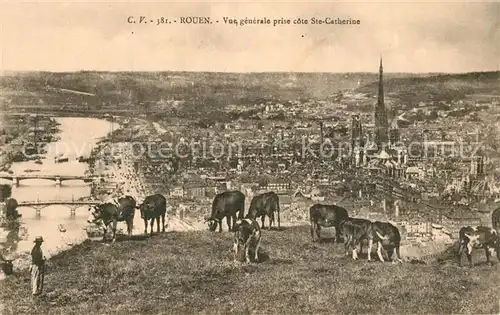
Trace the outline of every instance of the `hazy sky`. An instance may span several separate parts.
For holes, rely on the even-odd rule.
[[[374,72],[378,70],[378,59],[383,53],[386,72],[458,72],[500,70],[500,3],[451,3],[447,2],[379,3],[331,3],[257,2],[251,3],[112,3],[0,3],[0,70],[37,70],[60,71],[89,70],[153,70],[220,71],[301,71],[350,72],[361,71]],[[301,25],[271,26],[255,25],[245,26],[223,25],[223,16],[240,19],[246,17],[291,18],[349,18],[362,20],[360,25]],[[181,16],[209,16],[215,22],[211,25],[173,24],[156,26],[151,25],[127,24],[127,18],[132,15],[137,19],[141,14],[152,20],[162,16],[179,22]]]

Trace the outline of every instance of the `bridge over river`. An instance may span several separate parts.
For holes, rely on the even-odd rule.
[[[24,174],[20,175],[8,174],[0,174],[0,179],[4,179],[12,181],[13,185],[17,187],[19,186],[21,180],[36,179],[40,179],[51,180],[55,182],[56,186],[61,186],[62,181],[73,180],[82,180],[86,183],[91,182],[98,177],[90,176],[85,176],[67,175],[35,174]]]
[[[97,205],[103,202],[97,200],[93,201],[67,200],[46,200],[42,201],[38,200],[36,201],[24,201],[18,202],[18,207],[27,207],[31,208],[35,210],[37,216],[40,216],[41,210],[47,207],[55,205],[63,205],[68,207],[71,215],[74,216],[77,209],[86,206]]]

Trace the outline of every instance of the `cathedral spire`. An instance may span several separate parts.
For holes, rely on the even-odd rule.
[[[376,107],[375,112],[375,141],[380,150],[383,144],[387,143],[388,139],[388,120],[385,105],[384,99],[383,78],[383,70],[382,55],[380,59],[379,75],[378,94],[378,98]]]

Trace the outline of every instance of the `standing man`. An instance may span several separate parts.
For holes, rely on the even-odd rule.
[[[43,238],[41,236],[37,236],[34,241],[35,244],[31,252],[32,259],[31,272],[32,294],[34,296],[41,295],[43,288],[44,274],[45,258],[42,251],[41,246],[43,242]]]

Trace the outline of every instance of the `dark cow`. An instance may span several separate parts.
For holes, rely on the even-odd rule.
[[[208,222],[209,230],[214,232],[219,225],[219,232],[222,232],[222,219],[226,217],[228,227],[230,232],[235,229],[231,225],[231,217],[233,220],[233,226],[237,218],[236,213],[238,213],[238,218],[239,220],[243,219],[244,215],[245,196],[242,192],[238,191],[227,191],[216,195],[213,201],[212,206],[212,211],[210,217],[205,218],[205,221]]]
[[[345,220],[349,218],[347,210],[341,207],[335,205],[331,205],[315,204],[310,209],[311,237],[312,235],[313,242],[316,241],[315,235],[319,240],[321,239],[320,232],[321,228],[335,227],[336,231],[336,241],[339,242],[340,240],[341,232],[340,223]]]
[[[397,258],[397,262],[402,262],[400,254],[400,248],[401,238],[400,233],[397,227],[390,223],[384,222],[376,221],[372,223],[372,238],[368,240],[369,242],[368,247],[368,260],[370,260],[370,254],[373,244],[374,240],[377,244],[377,253],[379,258],[383,263],[384,259],[382,253],[382,251],[385,247],[389,249],[387,253],[388,259],[391,260],[395,250]]]
[[[268,192],[263,194],[258,195],[253,198],[250,205],[248,214],[247,214],[246,218],[255,219],[261,217],[262,224],[261,228],[265,229],[264,223],[266,215],[269,217],[269,229],[271,229],[274,222],[274,213],[277,212],[277,219],[278,229],[280,229],[280,213],[279,198],[277,194],[273,192]]]
[[[492,213],[492,225],[493,229],[497,230],[498,233],[500,233],[500,208],[496,208]]]
[[[4,258],[3,255],[0,254],[0,267],[6,276],[7,275],[11,275],[13,272],[13,260],[9,260]]]
[[[137,207],[140,209],[141,217],[144,221],[145,227],[144,233],[147,234],[147,226],[148,220],[151,220],[150,225],[150,236],[153,232],[154,221],[156,220],[157,224],[157,232],[160,233],[160,216],[162,223],[162,232],[165,232],[165,218],[167,211],[167,204],[166,199],[163,195],[159,194],[155,194],[146,197],[144,201]]]
[[[474,228],[469,226],[466,227],[462,227],[459,232],[459,240],[458,261],[460,266],[462,266],[462,256],[464,249],[471,267],[473,266],[472,261],[472,249],[478,246],[483,247],[485,251],[487,263],[493,264],[491,263],[490,258],[491,251],[495,250],[498,259],[500,262],[500,238],[498,234],[497,230],[483,226],[478,226]]]
[[[370,239],[370,235],[372,234],[372,222],[368,220],[360,218],[348,218],[341,221],[339,225],[341,230],[344,237],[344,243],[346,256],[352,247],[352,258],[357,260],[357,251],[356,249],[357,245],[360,245],[360,253],[362,253],[363,245],[363,241]]]
[[[15,220],[20,217],[23,215],[19,214],[17,210],[18,204],[17,200],[13,198],[8,198],[5,200],[6,216],[7,220]]]
[[[91,212],[88,219],[88,223],[96,223],[103,222],[105,229],[104,228],[103,242],[106,237],[106,232],[109,225],[112,224],[112,231],[113,235],[112,242],[115,242],[116,238],[116,227],[118,221],[125,221],[127,225],[127,230],[129,238],[132,234],[134,215],[135,215],[136,203],[135,199],[130,196],[126,196],[119,198],[114,202],[108,202],[98,205],[92,206],[90,210]]]
[[[245,261],[250,263],[249,252],[251,246],[254,251],[254,260],[258,262],[258,253],[260,245],[261,238],[261,234],[259,226],[256,220],[248,218],[237,221],[234,227],[235,232],[234,237],[233,249],[234,253],[234,260],[237,261],[238,257],[241,248],[242,246],[245,254]]]

